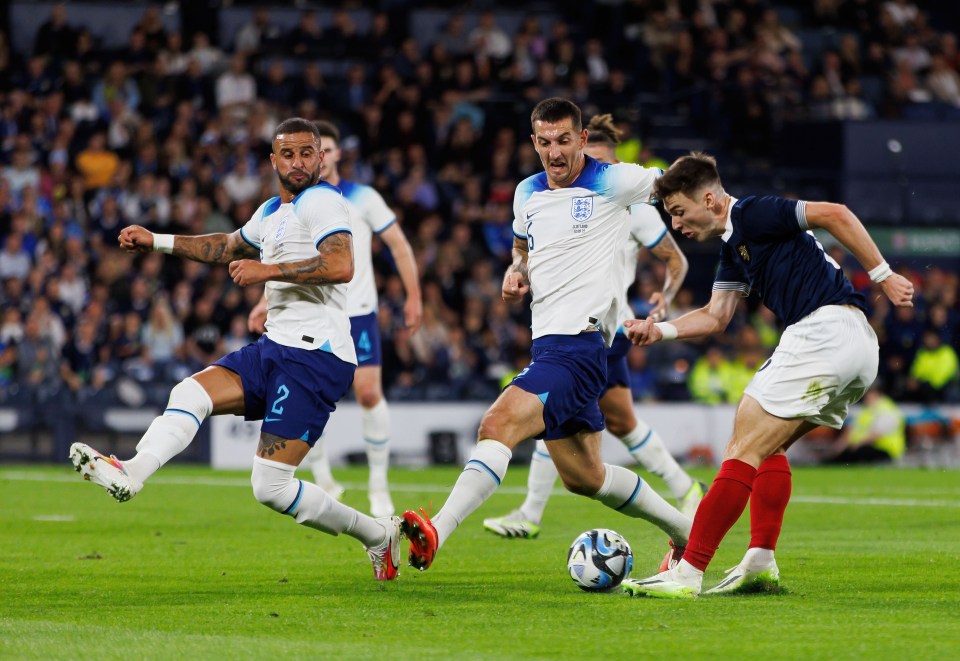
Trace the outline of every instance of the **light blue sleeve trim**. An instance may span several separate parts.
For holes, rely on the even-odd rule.
[[[340,228],[329,231],[325,234],[319,238],[316,242],[315,247],[319,248],[319,246],[324,240],[332,235],[339,233],[346,233],[352,235],[352,231],[347,228]]]
[[[668,230],[665,227],[662,232],[657,238],[656,240],[649,244],[644,247],[651,249],[657,245],[663,238],[667,233]]]
[[[514,236],[517,238],[525,240],[528,240],[528,237],[526,235],[522,235],[518,233],[515,231],[513,231]]]
[[[379,234],[383,232],[396,223],[397,221],[396,217],[394,217],[382,227],[379,229],[374,231],[375,234]]]
[[[261,246],[251,241],[246,235],[241,226],[240,233],[243,240],[256,249],[260,250]]]

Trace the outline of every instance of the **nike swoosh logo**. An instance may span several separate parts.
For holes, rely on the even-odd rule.
[[[538,211],[528,212],[526,215],[526,219],[528,220],[532,217],[537,214],[543,210],[536,210]]]
[[[279,421],[282,419],[280,418],[269,418],[269,417],[263,419],[263,422],[268,422]]]

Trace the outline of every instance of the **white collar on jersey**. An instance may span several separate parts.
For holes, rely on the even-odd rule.
[[[728,206],[728,210],[723,233],[721,238],[724,242],[728,242],[731,237],[733,232],[732,217],[732,210],[738,199],[730,195],[730,202]]]

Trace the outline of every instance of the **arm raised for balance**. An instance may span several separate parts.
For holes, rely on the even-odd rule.
[[[235,260],[258,256],[260,251],[243,239],[239,230],[230,234],[220,233],[201,235],[183,235],[155,234],[140,226],[134,225],[125,228],[120,232],[119,241],[121,248],[130,253],[162,252],[208,264],[227,264]]]
[[[893,272],[882,256],[878,248],[857,216],[843,204],[820,202],[807,202],[805,208],[807,224],[810,229],[822,228],[831,234],[853,255],[868,272],[872,280],[880,285],[886,296],[897,306],[913,307],[914,285],[906,278]]]

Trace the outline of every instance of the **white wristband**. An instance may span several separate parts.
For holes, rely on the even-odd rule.
[[[678,335],[678,330],[674,325],[668,322],[658,322],[653,325],[658,328],[662,334],[662,340],[664,341],[677,339]]]
[[[893,271],[887,262],[883,260],[883,262],[868,272],[868,275],[873,283],[881,283],[892,275],[893,275]]]
[[[155,252],[159,252],[169,254],[173,253],[174,243],[174,235],[170,234],[154,234],[154,242],[153,249]]]

